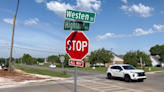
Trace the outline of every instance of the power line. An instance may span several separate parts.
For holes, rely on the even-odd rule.
[[[45,51],[41,50],[29,49],[30,48],[18,47],[14,46],[12,47],[17,48],[29,50],[42,52],[55,53],[59,53],[57,52]],[[0,48],[4,48],[9,47],[11,46],[0,46]],[[9,48],[8,48],[6,49],[11,49]]]
[[[16,15],[17,15],[19,4],[19,0],[18,0],[17,4]],[[16,16],[15,19],[16,21]]]
[[[48,51],[38,50],[32,49],[21,47],[17,47],[13,46],[16,48],[24,49],[29,50],[42,52],[55,53],[59,54],[57,53],[59,52],[54,52]]]

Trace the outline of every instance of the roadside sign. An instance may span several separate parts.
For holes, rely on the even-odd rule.
[[[79,60],[77,60],[69,59],[69,64],[70,66],[74,66],[83,67],[83,61]]]
[[[94,23],[95,21],[95,19],[96,13],[92,12],[79,11],[75,10],[71,10],[67,9],[66,12],[66,16],[65,17],[70,19],[81,20],[82,21]]]
[[[64,30],[73,30],[84,31],[88,31],[89,29],[89,23],[86,23],[81,21],[77,22],[79,21],[75,21],[65,20],[64,25]]]
[[[60,56],[60,58],[59,58],[62,63],[64,62],[65,58],[64,56]]]
[[[79,31],[77,32],[71,32],[71,34],[66,38],[65,45],[65,50],[70,57],[70,58],[75,59],[77,59],[82,60],[84,56],[85,57],[89,51],[89,40],[85,35],[83,32]]]

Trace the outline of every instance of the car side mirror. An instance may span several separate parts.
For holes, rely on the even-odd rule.
[[[122,69],[119,70],[122,71]]]

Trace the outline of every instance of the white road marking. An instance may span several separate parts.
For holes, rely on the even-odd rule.
[[[111,81],[112,82],[114,81],[112,80],[108,80],[109,83],[102,83],[105,82],[105,81],[100,78],[97,77],[107,77],[102,74],[99,75],[93,76],[92,75],[88,76],[84,76],[78,77],[77,84],[77,85],[81,86],[94,90],[101,92],[107,92],[111,90],[117,92],[144,92],[142,91],[130,88],[128,88],[116,85],[117,84],[110,84]],[[65,80],[64,82],[74,83],[74,79],[70,80]],[[97,80],[99,81],[96,81]]]

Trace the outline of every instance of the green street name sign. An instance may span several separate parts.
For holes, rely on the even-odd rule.
[[[88,31],[89,29],[89,23],[81,22],[74,21],[66,20],[65,19],[64,26],[64,30],[73,30],[84,31]]]
[[[96,13],[91,12],[87,12],[81,11],[71,10],[67,9],[66,12],[66,16],[65,17],[70,19],[81,20],[82,21],[94,23],[95,21],[95,19]]]

